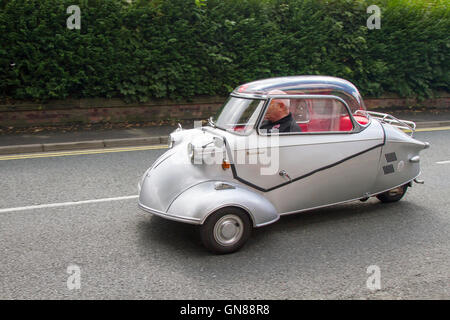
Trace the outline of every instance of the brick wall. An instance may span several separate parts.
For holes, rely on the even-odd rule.
[[[0,127],[23,127],[32,126],[65,125],[77,123],[81,124],[105,122],[117,123],[122,122],[143,122],[163,120],[175,120],[206,119],[217,112],[225,99],[224,97],[208,97],[206,98],[198,98],[193,102],[155,101],[143,104],[127,104],[118,99],[91,99],[54,101],[44,104],[35,104],[27,102],[0,105]],[[364,100],[368,110],[387,108],[405,108],[414,107],[450,108],[450,94],[445,93],[436,98],[423,101],[418,101],[414,99],[403,99],[396,97],[368,98]]]

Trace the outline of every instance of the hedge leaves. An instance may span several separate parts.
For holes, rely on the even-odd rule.
[[[369,30],[366,25],[369,15],[366,11],[373,1],[355,0],[211,0],[198,2],[194,0],[138,0],[131,3],[118,0],[0,0],[0,94],[3,98],[40,100],[93,97],[120,97],[130,101],[144,102],[154,98],[187,99],[201,95],[225,95],[241,83],[263,78],[286,75],[321,74],[342,77],[355,83],[365,95],[377,96],[386,93],[396,93],[402,96],[428,97],[438,90],[449,90],[450,30],[449,1],[380,0],[376,4],[381,8],[381,30]],[[75,4],[81,8],[81,30],[69,30],[66,25],[68,7]]]

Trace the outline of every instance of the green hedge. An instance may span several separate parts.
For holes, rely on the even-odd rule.
[[[393,0],[379,0],[375,2],[381,9],[381,30],[369,30],[365,24],[369,15],[365,9],[375,1],[355,0],[206,0],[206,6],[199,6],[195,0],[136,0],[131,4],[117,0],[0,0],[0,94],[3,98],[45,100],[49,99],[97,97],[120,97],[132,101],[146,101],[153,98],[184,99],[200,95],[225,95],[241,83],[263,78],[286,75],[323,74],[342,77],[355,83],[364,95],[377,96],[387,92],[405,96],[428,97],[436,90],[449,90],[450,25],[448,0],[421,1]],[[81,7],[81,30],[66,29],[66,8],[74,3]]]

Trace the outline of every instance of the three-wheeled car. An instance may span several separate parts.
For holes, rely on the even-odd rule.
[[[382,202],[399,201],[414,181],[420,183],[419,152],[430,145],[412,138],[416,124],[386,114],[367,111],[356,87],[346,80],[325,76],[290,76],[255,81],[237,87],[214,118],[209,119],[209,125],[187,130],[180,128],[169,135],[169,149],[145,173],[139,183],[139,207],[145,211],[164,218],[181,222],[200,225],[201,239],[207,248],[216,253],[231,253],[241,248],[248,239],[253,229],[276,222],[281,216],[355,200],[366,200],[374,195]]]

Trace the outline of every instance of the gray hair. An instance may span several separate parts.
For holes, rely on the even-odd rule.
[[[280,102],[289,110],[290,104],[290,99],[281,99],[277,98],[271,101],[275,101]],[[286,92],[276,89],[268,92],[268,95],[282,95],[286,94]]]

